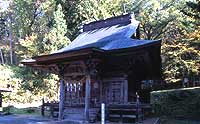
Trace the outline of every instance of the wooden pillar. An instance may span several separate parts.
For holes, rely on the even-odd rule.
[[[54,106],[52,100],[50,103],[50,112],[51,118],[52,118],[56,117],[54,115]],[[60,107],[59,106],[59,108],[60,108]]]
[[[2,112],[3,111],[2,102],[3,101],[2,98],[3,95],[0,91],[0,112]],[[8,110],[8,112],[9,112],[9,111]]]
[[[64,105],[64,104],[65,98],[64,100],[65,96],[65,85],[64,87],[65,84],[63,79],[60,79],[60,91],[59,104],[59,115],[58,119],[61,120],[63,119]]]
[[[86,77],[86,85],[84,86],[86,86],[85,90],[86,88],[85,97],[85,117],[86,121],[89,121],[89,116],[90,102],[90,95],[91,83],[90,74],[87,74]]]
[[[103,84],[102,80],[99,80],[99,84],[100,92],[100,103],[104,102],[103,101]]]
[[[124,87],[124,83],[123,79],[120,83],[121,87],[120,88],[121,95],[120,93],[120,103],[124,103],[124,94],[125,92]]]
[[[2,107],[2,96],[3,96],[0,91],[0,107]]]
[[[44,101],[44,97],[42,100],[41,113],[41,115],[44,116],[45,112],[44,114],[45,109],[44,106],[45,108],[44,104],[45,102]],[[1,106],[0,105],[0,107],[1,107]]]
[[[127,103],[128,101],[128,82],[127,78],[124,82],[124,103]]]

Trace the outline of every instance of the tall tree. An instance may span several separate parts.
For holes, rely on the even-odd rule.
[[[195,19],[195,20],[199,20],[200,18],[200,1],[198,0],[197,0],[193,2],[192,1],[186,2],[186,6],[188,6],[181,11],[186,15]]]
[[[3,41],[5,37],[5,33],[6,29],[5,19],[1,17],[0,20],[0,30],[1,28],[0,35],[0,40]],[[2,45],[3,47],[2,41],[0,47],[0,52],[1,64],[5,64],[5,63],[2,47],[3,49]]]
[[[130,6],[132,2],[130,1],[132,0],[99,0],[76,0],[77,1],[71,0],[56,0],[56,5],[61,4],[61,5],[63,8],[64,18],[65,18],[68,30],[68,34],[67,36],[72,40],[77,36],[82,25],[89,22],[107,18],[120,15],[124,13],[123,5],[127,4],[126,5],[127,10],[129,5]]]
[[[168,30],[171,31],[167,33],[170,35],[166,35],[168,40],[170,40],[170,42],[165,42],[165,43],[162,50],[163,50],[164,61],[163,65],[164,71],[164,76],[166,81],[169,82],[182,82],[185,77],[189,79],[192,83],[193,81],[194,83],[195,77],[198,77],[200,70],[200,58],[198,34],[199,34],[198,19],[193,15],[197,15],[197,9],[191,9],[190,6],[194,4],[189,5],[190,1],[187,5],[184,4],[176,10],[179,10],[179,15],[181,15],[181,18],[177,18],[180,20],[177,23],[173,24],[176,28],[172,29],[174,30]],[[189,14],[192,17],[188,18]]]
[[[68,39],[66,35],[67,33],[67,28],[66,21],[64,19],[64,15],[62,9],[62,7],[59,3],[56,8],[56,10],[53,14],[53,20],[52,18],[53,24],[54,25],[50,28],[50,32],[48,33],[47,34],[44,39],[44,45],[45,51],[52,52],[64,47],[64,46],[69,44],[70,40]]]
[[[12,21],[10,26],[13,36],[13,40],[14,40],[13,44],[16,51],[17,56],[19,60],[26,58],[31,58],[31,57],[43,54],[47,54],[47,48],[49,51],[49,45],[51,50],[48,53],[54,49],[60,48],[66,43],[64,35],[66,34],[66,27],[65,23],[60,22],[63,16],[60,8],[58,6],[58,12],[56,12],[56,5],[54,0],[43,1],[37,0],[13,0],[10,4],[9,11],[4,15],[9,14]],[[37,70],[24,67],[12,66],[9,68],[16,74],[12,76],[19,79],[19,87],[18,94],[31,93],[33,97],[36,95],[43,96],[45,95],[55,99],[57,95],[57,76],[49,74],[45,72]],[[60,44],[56,44],[59,42],[54,42],[59,39],[54,39],[53,44],[46,44],[45,40],[49,33],[55,36],[61,38],[59,41]],[[62,39],[62,44],[61,42]]]

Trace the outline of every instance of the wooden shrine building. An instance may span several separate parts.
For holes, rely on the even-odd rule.
[[[60,90],[59,113],[59,120],[67,117],[67,112],[64,108],[68,107],[68,113],[70,109],[78,107],[81,108],[79,113],[83,114],[83,119],[90,120],[90,110],[95,107],[99,108],[101,103],[105,103],[106,105],[123,104],[130,104],[135,101],[135,93],[138,92],[143,102],[149,102],[149,97],[142,93],[141,82],[145,80],[159,80],[161,77],[161,58],[160,56],[161,40],[140,40],[138,27],[139,23],[132,14],[123,15],[90,23],[83,26],[83,31],[72,43],[65,47],[48,55],[37,56],[27,60],[22,60],[22,64],[36,68],[45,70],[52,73],[58,74],[60,78]]]

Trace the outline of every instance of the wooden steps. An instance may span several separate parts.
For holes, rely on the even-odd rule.
[[[90,121],[89,119],[90,123],[93,123],[97,121],[98,119],[98,114],[100,114],[100,108],[91,108],[89,112],[90,114],[89,115]]]
[[[109,109],[109,113],[108,115],[109,121],[114,122],[126,122],[124,121],[128,120],[128,122],[135,122],[137,116],[136,115],[136,110],[134,109],[130,110],[121,108],[117,109],[111,109],[113,108]]]
[[[67,107],[69,108],[65,108],[64,113],[64,119],[79,120],[84,120],[84,108],[75,108]]]
[[[85,120],[84,112],[84,108],[72,108],[68,107],[70,108],[65,108],[64,115],[64,119],[81,120]],[[91,123],[93,123],[97,121],[97,116],[100,112],[100,108],[90,108],[89,115],[90,120],[88,121]]]
[[[129,104],[122,104],[108,105],[106,108],[106,120],[108,120],[111,122],[134,122],[145,119],[144,118],[144,114],[147,115],[146,113],[151,112],[151,106],[148,104],[140,104],[140,110],[138,113],[137,105],[133,103]],[[64,115],[64,119],[85,120],[84,109],[84,107],[82,106],[65,106]],[[89,109],[89,118],[90,118],[89,122],[92,123],[96,122],[101,120],[101,114],[100,107],[94,107]],[[51,117],[57,118],[59,109],[58,108],[58,104],[50,104],[49,106],[49,110],[51,114]]]
[[[133,123],[139,120],[143,120],[144,116],[142,111],[138,111],[137,107],[135,106],[137,105],[111,105],[113,106],[109,106],[108,109],[108,120],[111,122],[118,122]]]

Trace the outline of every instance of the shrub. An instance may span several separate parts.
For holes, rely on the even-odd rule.
[[[8,107],[3,107],[3,110],[4,114],[11,114],[11,109],[14,107],[12,106],[6,106]]]
[[[196,117],[200,117],[200,87],[196,87],[192,88],[186,88],[170,90],[156,91],[151,92],[151,102],[154,113],[159,116],[163,116],[163,115],[171,117],[182,117],[187,118]]]
[[[27,113],[35,113],[36,112],[36,108],[30,107],[32,108],[28,108],[26,109]]]

